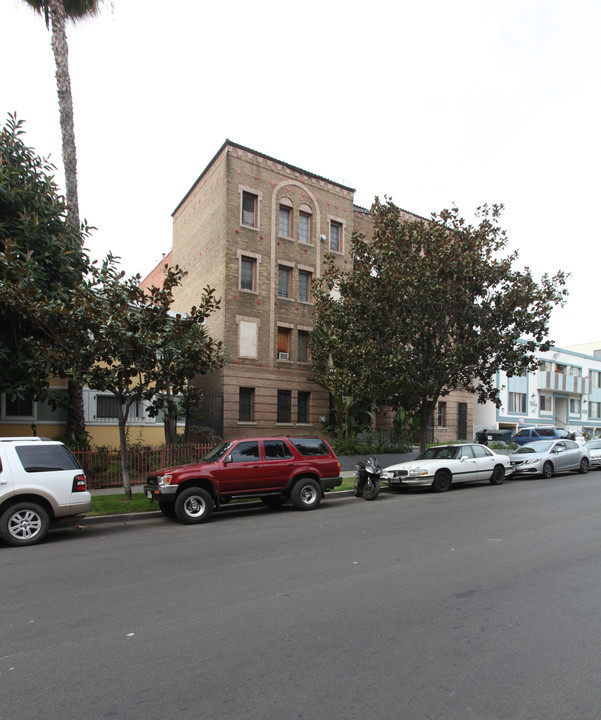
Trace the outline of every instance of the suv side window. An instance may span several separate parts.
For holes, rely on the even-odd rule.
[[[529,437],[530,433],[530,431],[528,430],[522,430],[517,433],[516,437]]]
[[[304,456],[329,455],[330,451],[321,438],[289,438],[297,450]]]
[[[258,442],[243,442],[236,445],[231,454],[232,462],[250,462],[259,460],[259,447]]]
[[[265,457],[267,460],[272,459],[277,459],[292,458],[293,456],[285,442],[281,441],[264,441],[263,444],[264,445]]]
[[[81,469],[74,457],[66,447],[59,445],[47,445],[41,444],[34,446],[17,446],[15,450],[26,472],[30,473],[41,472],[46,472]]]

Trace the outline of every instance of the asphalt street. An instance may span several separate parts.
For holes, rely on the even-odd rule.
[[[329,496],[316,511],[241,509],[219,513],[208,525],[189,527],[160,517],[58,530],[43,544],[27,548],[0,547],[0,720],[94,718],[142,719],[379,720],[600,720],[601,712],[601,471],[542,480],[528,479],[454,488],[444,495],[421,490],[382,494],[375,502]]]

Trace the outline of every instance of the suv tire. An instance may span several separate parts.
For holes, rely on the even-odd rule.
[[[322,490],[320,484],[312,478],[300,478],[294,485],[291,492],[290,497],[292,503],[295,508],[301,510],[312,510],[318,506],[322,497]]]
[[[0,535],[5,542],[13,546],[23,546],[32,545],[42,541],[48,533],[50,519],[48,513],[42,506],[32,502],[18,502],[6,509],[0,518]]]
[[[202,488],[196,487],[191,487],[184,490],[176,497],[174,506],[176,517],[182,522],[186,524],[198,524],[208,522],[211,516],[213,508],[213,502],[209,493]]]

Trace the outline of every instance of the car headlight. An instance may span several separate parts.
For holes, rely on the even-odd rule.
[[[168,485],[170,484],[172,479],[172,475],[165,475],[161,476],[158,476],[158,484],[161,485]]]
[[[423,476],[428,475],[428,473],[427,469],[420,467],[411,467],[413,468],[409,468],[408,473],[411,476]]]

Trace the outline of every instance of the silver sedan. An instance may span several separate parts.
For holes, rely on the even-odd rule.
[[[601,439],[594,439],[587,442],[586,445],[590,452],[590,464],[591,468],[601,468]]]
[[[580,446],[576,442],[566,439],[545,440],[528,443],[520,447],[510,458],[515,476],[526,475],[541,475],[546,478],[550,478],[555,472],[576,471],[583,473],[588,472],[590,465],[590,450],[585,446]]]

